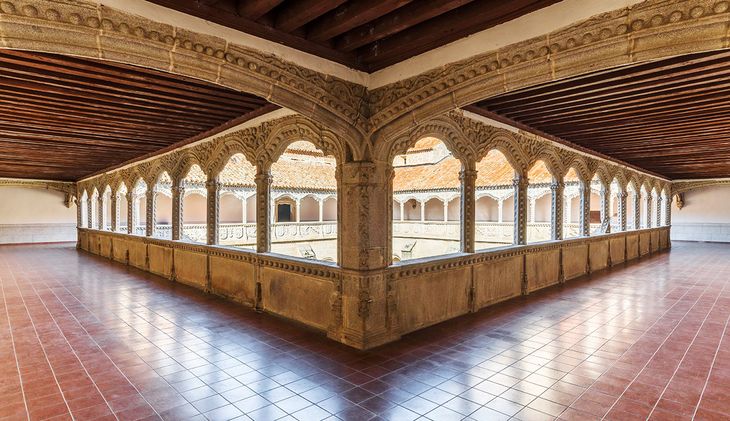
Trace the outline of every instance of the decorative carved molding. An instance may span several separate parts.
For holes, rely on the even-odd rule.
[[[687,192],[693,190],[714,186],[730,185],[730,179],[709,179],[705,180],[677,181],[671,182],[671,195],[673,196]]]

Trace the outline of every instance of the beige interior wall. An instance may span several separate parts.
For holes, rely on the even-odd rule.
[[[671,216],[672,229],[671,234],[672,240],[730,242],[730,186],[713,186],[683,193],[684,206],[680,210],[676,204],[676,200],[672,203]]]
[[[58,191],[18,187],[0,187],[0,225],[11,224],[37,224],[76,223],[76,207],[67,208],[64,204],[64,194]]]

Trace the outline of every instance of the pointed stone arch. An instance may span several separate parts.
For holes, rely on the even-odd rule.
[[[343,163],[346,157],[346,144],[338,138],[335,133],[308,119],[297,116],[291,116],[275,121],[268,134],[255,154],[257,167],[267,170],[278,160],[291,143],[298,141],[307,141],[312,143],[326,155],[334,156],[338,164]]]

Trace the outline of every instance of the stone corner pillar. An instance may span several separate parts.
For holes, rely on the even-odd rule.
[[[472,254],[475,250],[475,239],[476,221],[475,217],[476,207],[476,190],[477,170],[465,169],[460,172],[461,190],[461,218],[462,224],[460,236],[461,251]],[[446,214],[444,219],[449,220]]]
[[[183,232],[183,214],[184,210],[183,208],[185,188],[180,182],[173,181],[171,189],[172,197],[172,213],[171,240],[181,240]]]
[[[590,186],[590,182],[581,181],[579,186],[580,206],[580,235],[584,237],[590,236],[590,197],[591,191]]]
[[[259,164],[255,178],[256,190],[256,230],[257,242],[256,251],[259,253],[265,253],[270,251],[270,236],[272,216],[271,207],[269,204],[271,195],[272,176],[269,169],[264,169]]]
[[[339,262],[342,269],[342,275],[334,308],[336,322],[328,328],[328,337],[360,349],[367,349],[400,338],[400,333],[392,307],[395,301],[385,269],[390,264],[392,257],[390,240],[392,229],[392,166],[386,163],[364,162],[346,162],[338,166],[338,203],[339,221],[338,228]]]
[[[553,181],[551,185],[552,200],[551,213],[551,240],[563,240],[563,224],[564,220],[563,216],[564,192],[565,185],[563,181]]]
[[[213,179],[206,182],[207,195],[206,196],[207,203],[206,220],[206,231],[207,235],[206,240],[206,244],[211,245],[215,245],[219,243],[219,211],[220,197],[219,199],[220,184],[218,180]]]
[[[525,174],[516,173],[513,180],[514,194],[514,237],[513,242],[517,245],[523,245],[527,244],[527,200],[528,180]]]

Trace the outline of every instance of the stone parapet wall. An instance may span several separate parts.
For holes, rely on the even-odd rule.
[[[661,227],[521,246],[514,246],[474,253],[460,253],[444,257],[409,261],[371,272],[348,271],[333,264],[279,256],[272,253],[257,253],[220,246],[202,245],[87,229],[78,229],[78,248],[229,299],[247,306],[291,319],[327,333],[330,338],[360,349],[366,349],[399,339],[403,335],[455,317],[480,310],[493,304],[559,284],[604,268],[669,248],[670,227]]]

